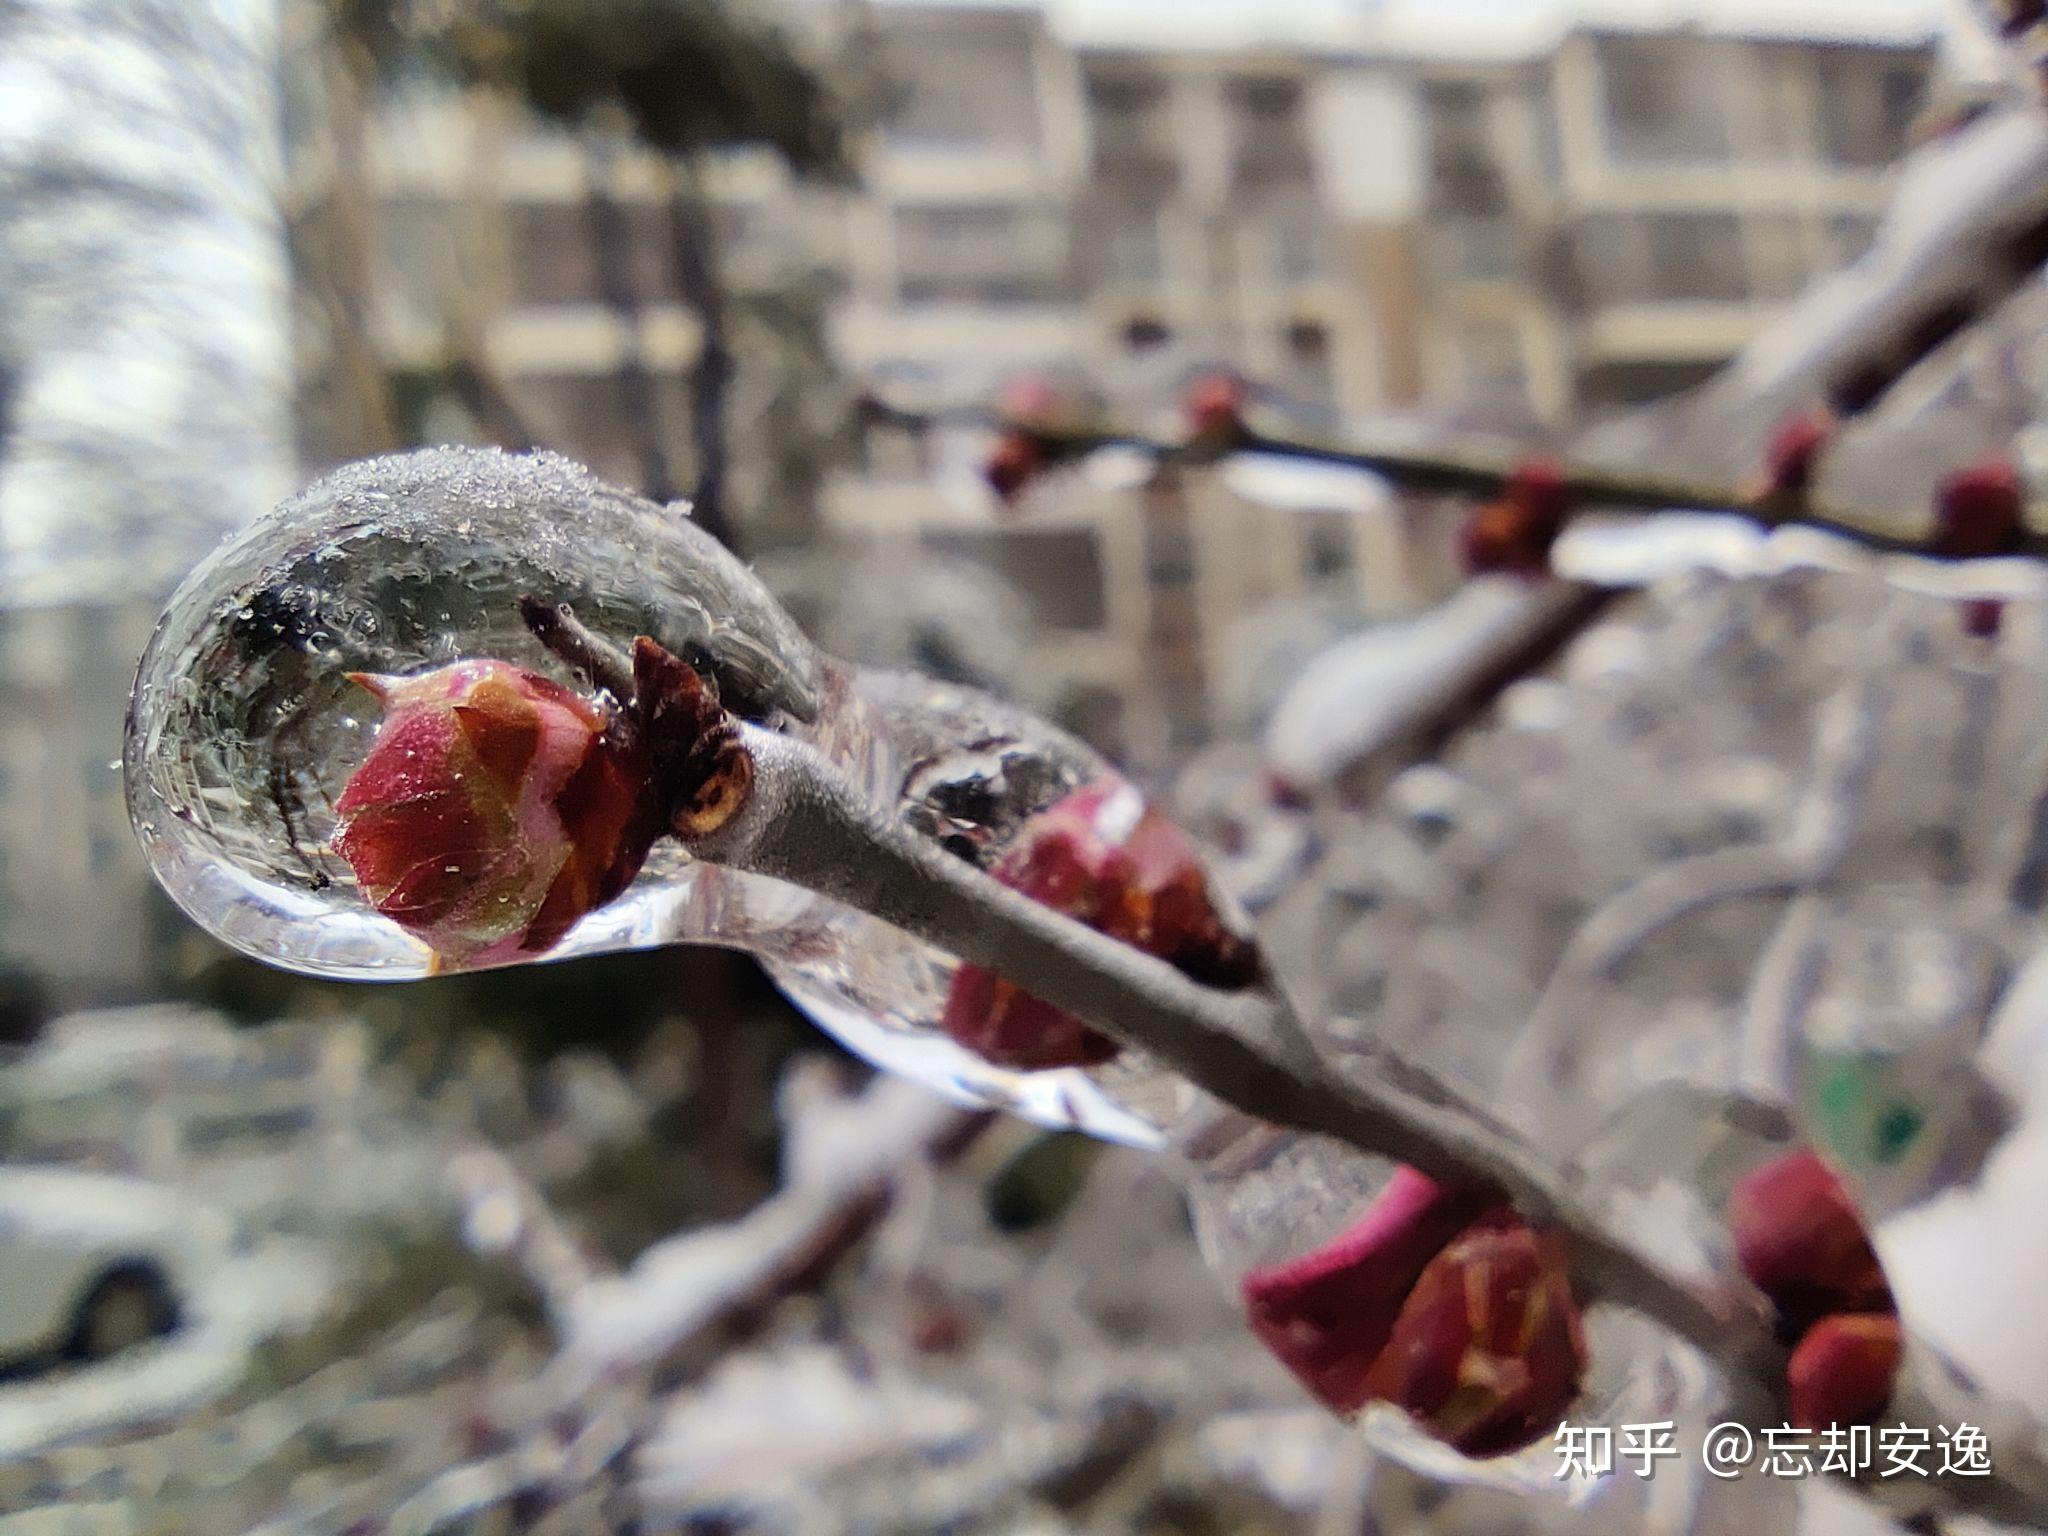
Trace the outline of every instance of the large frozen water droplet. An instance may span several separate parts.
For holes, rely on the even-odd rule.
[[[435,969],[433,953],[362,898],[349,865],[331,849],[336,800],[375,739],[378,713],[347,673],[409,674],[466,658],[495,657],[575,682],[526,630],[515,606],[522,592],[570,603],[589,628],[621,644],[645,633],[714,678],[728,709],[816,746],[870,798],[967,857],[993,863],[1031,815],[1106,769],[1089,750],[1036,720],[969,691],[861,673],[819,652],[741,562],[684,516],[616,490],[556,456],[442,449],[357,464],[324,479],[222,547],[176,593],[142,664],[131,709],[125,762],[130,813],[153,872],[187,914],[229,945],[274,965],[334,978],[405,980]],[[937,1027],[954,966],[951,957],[863,915],[782,883],[698,863],[664,840],[625,895],[580,922],[549,958],[684,942],[715,943],[756,952],[796,1003],[860,1054],[954,1095],[1131,1142],[1150,1142],[1171,1098],[1160,1075],[1131,1060],[1096,1071],[1006,1072],[957,1047]]]

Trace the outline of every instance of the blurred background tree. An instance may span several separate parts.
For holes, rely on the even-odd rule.
[[[330,11],[335,57],[344,76],[329,87],[346,107],[341,165],[360,169],[360,96],[377,82],[423,68],[511,96],[537,117],[574,133],[587,160],[587,221],[603,298],[627,339],[617,375],[625,423],[635,445],[640,490],[660,501],[688,495],[697,520],[730,544],[737,541],[730,503],[733,474],[730,419],[738,370],[735,331],[752,313],[767,351],[791,356],[800,378],[821,358],[816,314],[800,283],[751,306],[737,305],[723,270],[717,214],[704,192],[705,158],[714,152],[765,146],[798,178],[846,184],[854,174],[849,142],[875,95],[856,82],[844,87],[771,19],[725,0],[484,0],[444,7],[378,5],[367,0],[336,0]],[[622,154],[634,145],[654,152],[664,164],[669,275],[698,332],[687,383],[695,479],[681,485],[639,338],[648,294],[631,219],[614,193]],[[463,348],[447,380],[517,447],[534,436],[480,361]],[[783,428],[775,461],[800,464],[813,445],[788,442],[787,423],[802,419],[785,389],[769,388]],[[357,234],[345,233],[337,276],[354,279],[363,265]],[[368,334],[358,299],[337,305],[342,330],[356,339]],[[344,232],[360,228],[355,192],[337,197]],[[394,407],[365,411],[367,424],[398,432]],[[342,280],[340,294],[360,294],[356,280]]]

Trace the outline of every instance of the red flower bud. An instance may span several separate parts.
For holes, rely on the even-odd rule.
[[[1244,985],[1257,973],[1254,947],[1224,925],[1209,897],[1204,869],[1188,837],[1120,779],[1107,776],[1067,796],[1035,817],[992,872],[999,881],[1057,911],[1170,962],[1199,980],[1222,986]],[[983,967],[963,964],[954,975],[941,1025],[956,1042],[997,1064],[1023,1070],[1100,1064],[1117,1055],[1117,1044],[1070,1014],[1028,994]]]
[[[1985,558],[2011,553],[2017,548],[2024,528],[2025,489],[2016,467],[2008,460],[1996,457],[1960,471],[1946,479],[1937,490],[1935,552],[1953,558]]]
[[[1563,1243],[1553,1234],[1538,1233],[1508,1213],[1499,1224],[1481,1224],[1454,1241],[1429,1264],[1411,1291],[1366,1385],[1371,1396],[1405,1409],[1435,1436],[1467,1456],[1489,1456],[1518,1450],[1554,1430],[1578,1392],[1588,1355]]]
[[[1550,552],[1570,513],[1570,500],[1563,468],[1548,460],[1533,458],[1522,461],[1510,476],[1499,498],[1476,509],[1465,523],[1460,540],[1463,562],[1468,573],[1507,573],[1534,576],[1546,574],[1550,567]]]
[[[1027,488],[1046,468],[1047,460],[1043,445],[1035,436],[1013,431],[1000,438],[984,465],[983,473],[987,482],[1002,502],[1012,506]]]
[[[1989,640],[1996,639],[2002,631],[2006,604],[2001,598],[1967,599],[1961,604],[1962,626],[1965,634],[1976,639]]]
[[[1304,1256],[1248,1275],[1240,1289],[1252,1331],[1322,1403],[1340,1413],[1354,1412],[1375,1395],[1368,1378],[1393,1331],[1403,1303],[1432,1259],[1457,1235],[1497,1204],[1497,1196],[1482,1191],[1445,1189],[1412,1168],[1401,1167],[1362,1219],[1332,1242]]]
[[[1803,1149],[1759,1166],[1738,1183],[1731,1195],[1726,1215],[1743,1271],[1772,1301],[1792,1335],[1819,1317],[1830,1312],[1880,1309],[1889,1306],[1889,1289],[1863,1222],[1841,1180],[1817,1154]]]
[[[494,660],[463,662],[406,678],[355,677],[386,709],[371,752],[347,783],[338,802],[334,848],[352,867],[368,901],[447,959],[468,964],[489,963],[550,948],[586,913],[616,895],[634,877],[660,828],[651,757],[634,733],[616,729],[612,711],[537,674]]]
[[[1263,777],[1262,784],[1267,803],[1284,810],[1299,811],[1308,809],[1312,803],[1311,792],[1276,770],[1269,769]]]
[[[1189,386],[1185,397],[1184,414],[1188,433],[1193,444],[1219,449],[1238,443],[1246,436],[1245,412],[1248,402],[1248,388],[1242,377],[1230,372],[1210,372],[1198,376]]]
[[[1796,412],[1781,422],[1767,447],[1762,482],[1754,488],[1753,500],[1802,500],[1810,493],[1820,457],[1832,441],[1838,422],[1833,413],[1824,409]]]
[[[1791,1356],[1787,1370],[1790,1421],[1797,1426],[1818,1431],[1835,1425],[1874,1424],[1889,1404],[1902,1352],[1901,1328],[1896,1314],[1882,1312],[1828,1315],[1808,1329]]]

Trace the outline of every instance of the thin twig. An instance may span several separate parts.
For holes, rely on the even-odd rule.
[[[578,621],[569,605],[548,602],[531,593],[521,593],[516,600],[519,614],[538,642],[622,705],[632,702],[635,690],[632,665],[626,655]]]
[[[1799,526],[1841,537],[1873,551],[1945,561],[1962,558],[1944,551],[1933,538],[1902,534],[1896,530],[1930,522],[1924,509],[1884,508],[1773,498],[1714,481],[1662,477],[1567,461],[1561,465],[1563,490],[1574,512],[1623,511],[1634,514],[1717,513],[1742,517],[1767,529]],[[1444,445],[1425,451],[1364,440],[1320,437],[1301,430],[1245,433],[1229,450],[1357,469],[1383,477],[1405,492],[1470,499],[1495,498],[1509,489],[1522,458],[1484,444]],[[1014,431],[1033,439],[1053,462],[1071,462],[1103,449],[1128,449],[1148,454],[1163,463],[1209,465],[1219,458],[1213,447],[1131,429],[1043,424],[1015,420],[995,407],[967,407],[928,413],[869,399],[864,407],[871,421],[920,432],[947,420]],[[2010,552],[2013,557],[2048,558],[2048,534],[2028,529]],[[2035,520],[2048,523],[2048,505],[2036,508]]]

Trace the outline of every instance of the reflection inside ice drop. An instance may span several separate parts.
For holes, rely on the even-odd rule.
[[[683,515],[616,491],[555,456],[443,449],[355,465],[319,483],[217,551],[177,592],[141,665],[125,755],[130,812],[154,873],[186,912],[225,942],[260,959],[311,974],[362,979],[412,979],[437,967],[428,946],[370,906],[335,843],[337,801],[376,741],[381,711],[349,674],[410,677],[463,660],[492,657],[569,683],[575,680],[529,633],[515,606],[524,591],[568,602],[591,628],[620,644],[644,633],[706,674],[734,713],[810,741],[872,797],[965,856],[991,863],[1033,813],[1106,771],[1092,753],[1052,729],[964,690],[861,674],[819,653],[745,567]],[[869,1058],[957,1095],[1130,1140],[1150,1140],[1163,1095],[1136,1070],[1008,1072],[959,1048],[938,1031],[953,961],[895,930],[786,885],[692,862],[674,841],[661,840],[626,893],[578,922],[546,958],[681,942],[715,942],[758,952],[799,1006]]]

